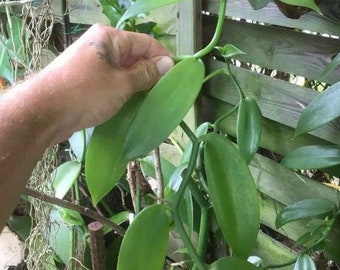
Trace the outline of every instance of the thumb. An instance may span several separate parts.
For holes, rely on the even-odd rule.
[[[130,78],[132,86],[132,91],[134,92],[147,90],[153,87],[161,77],[171,69],[174,65],[174,61],[170,57],[166,56],[160,56],[152,58],[139,60],[131,69],[130,72]]]

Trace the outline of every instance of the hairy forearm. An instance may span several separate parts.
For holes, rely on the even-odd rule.
[[[51,102],[51,95],[47,89],[48,85],[37,77],[20,84],[9,91],[0,97],[0,199],[1,208],[0,215],[0,227],[5,224],[8,217],[13,210],[25,185],[25,184],[37,162],[45,150],[53,141],[55,136],[58,111],[56,105]]]

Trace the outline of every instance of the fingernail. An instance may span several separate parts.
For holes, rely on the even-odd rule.
[[[161,58],[157,60],[156,65],[158,70],[161,75],[163,75],[169,71],[174,65],[174,62],[170,57],[166,56],[162,56]]]

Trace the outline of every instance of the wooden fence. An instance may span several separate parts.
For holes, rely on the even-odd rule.
[[[313,90],[265,74],[252,71],[252,69],[233,66],[232,70],[247,96],[253,97],[259,103],[263,116],[263,132],[261,144],[262,151],[265,155],[257,154],[250,166],[261,198],[261,221],[265,228],[275,229],[275,216],[284,206],[303,199],[312,198],[325,198],[337,204],[339,196],[336,191],[315,180],[307,178],[281,166],[276,160],[300,146],[316,144],[340,144],[340,121],[335,121],[311,133],[292,140],[294,128],[303,109],[318,93]],[[246,0],[228,0],[224,31],[219,45],[230,43],[247,53],[235,58],[245,63],[257,65],[268,70],[276,70],[284,74],[292,74],[312,80],[318,79],[321,73],[334,56],[340,52],[340,40],[333,36],[340,36],[340,25],[313,12],[308,13],[297,20],[286,18],[272,2],[267,7],[255,12]],[[178,50],[179,54],[192,53],[210,40],[215,28],[219,4],[219,0],[184,0],[179,7],[179,17]],[[213,120],[227,111],[240,100],[232,82],[225,76],[218,76],[206,83],[204,93],[196,109],[196,121]],[[295,255],[281,239],[273,239],[265,231],[261,231],[258,238],[258,243],[255,254],[261,257],[265,262],[277,264],[289,261]],[[279,233],[294,241],[306,231],[305,223],[296,222],[285,226]],[[236,114],[224,121],[222,127],[225,132],[235,136]],[[206,59],[208,68],[207,73],[224,66],[226,64],[211,57]],[[340,80],[340,68],[337,68],[322,80],[326,83],[332,84]],[[294,269],[290,266],[280,269]],[[318,35],[313,33],[322,33],[328,35]],[[195,119],[192,112],[191,119]]]

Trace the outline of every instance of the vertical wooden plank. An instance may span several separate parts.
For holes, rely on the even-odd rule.
[[[201,48],[201,44],[202,28],[201,22],[202,18],[201,13],[202,2],[199,0],[184,0],[179,2],[178,15],[177,25],[178,29],[177,46],[177,54],[180,55],[187,54],[191,54]]]
[[[177,55],[185,55],[192,54],[201,48],[202,36],[202,16],[201,12],[202,8],[202,0],[184,0],[179,2],[177,21]],[[186,116],[184,120],[188,125],[191,129],[195,129],[197,122],[197,111],[194,105],[190,110]],[[186,137],[180,129],[177,129],[174,134],[177,141],[182,145],[187,141]]]

